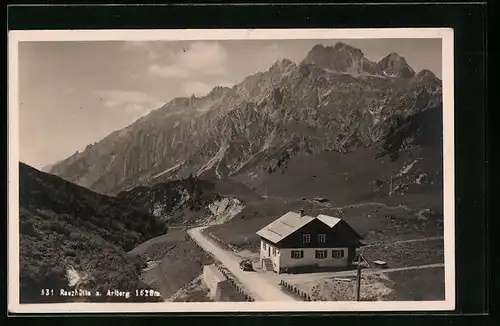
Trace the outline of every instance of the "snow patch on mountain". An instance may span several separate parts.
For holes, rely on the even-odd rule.
[[[69,266],[66,271],[66,274],[69,286],[72,287],[76,285],[80,282],[82,278],[79,273],[74,267],[70,266]]]
[[[91,279],[90,275],[86,272],[82,271],[82,272],[77,271],[73,266],[67,266],[66,269],[66,277],[68,282],[68,286],[71,288],[80,286]]]
[[[220,147],[216,154],[200,168],[196,174],[197,177],[204,173],[205,172],[211,169],[217,164],[219,164],[224,157],[226,152],[229,147],[228,143],[223,143]],[[220,179],[220,174],[219,177]]]
[[[396,177],[400,177],[403,176],[409,172],[412,168],[418,161],[418,159],[415,160],[409,164],[404,166],[403,167],[400,171],[396,176]]]
[[[183,161],[172,167],[168,169],[153,176],[152,179],[157,178],[175,170],[181,167],[185,162],[186,161]]]
[[[263,152],[269,149],[271,146],[276,135],[276,130],[277,132],[276,126],[266,138],[262,147],[261,152]]]

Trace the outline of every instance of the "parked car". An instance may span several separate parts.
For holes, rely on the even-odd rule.
[[[253,269],[253,265],[251,261],[249,260],[242,260],[239,265],[241,270],[246,271],[252,271]]]

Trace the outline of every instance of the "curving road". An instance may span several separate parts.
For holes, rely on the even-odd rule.
[[[255,272],[243,271],[239,268],[239,258],[216,245],[201,233],[206,227],[198,227],[187,230],[189,235],[200,247],[219,261],[236,277],[245,288],[246,291],[257,301],[296,301],[294,297],[289,296],[280,290],[278,284],[272,283],[267,279]]]

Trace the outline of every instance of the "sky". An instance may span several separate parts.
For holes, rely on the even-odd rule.
[[[194,95],[202,96],[216,86],[231,86],[242,81],[246,76],[267,70],[275,61],[286,58],[299,63],[315,44],[332,45],[340,41],[361,49],[369,60],[378,61],[391,52],[395,52],[404,57],[416,72],[427,68],[441,78],[441,39],[353,39],[349,40],[234,40],[214,41],[65,41],[19,42],[19,149],[21,161],[39,169],[84,149],[86,145],[99,141],[112,132],[125,127],[174,98]]]

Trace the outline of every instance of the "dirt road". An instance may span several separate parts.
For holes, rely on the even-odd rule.
[[[330,278],[347,277],[354,277],[358,274],[356,270],[349,270],[351,271],[328,272],[305,274],[284,274],[280,275],[283,280],[291,282],[310,281]],[[362,275],[372,275],[411,270],[418,270],[432,268],[443,268],[445,264],[441,263],[437,263],[435,264],[422,265],[394,268],[381,269],[377,269],[367,268],[362,270]]]
[[[246,271],[242,271],[239,267],[239,258],[235,255],[222,249],[209,240],[200,233],[207,227],[198,227],[188,230],[188,233],[193,240],[204,250],[212,255],[224,265],[241,283],[249,294],[253,296],[256,301],[296,301],[295,299],[287,295],[280,290],[278,284],[272,284],[269,280],[254,272]]]
[[[285,202],[304,202],[311,203],[315,204],[319,206],[323,206],[333,210],[339,210],[352,208],[356,208],[368,206],[376,206],[384,208],[391,210],[402,209],[408,211],[414,211],[406,205],[399,205],[391,206],[384,203],[378,202],[365,202],[354,204],[344,205],[346,206],[333,207],[331,203],[325,202],[320,202],[313,199],[303,198],[296,198],[276,196],[264,195],[263,194],[262,198],[267,199],[273,199],[282,200]]]
[[[436,264],[432,264],[413,266],[395,268],[383,269],[373,271],[369,271],[369,273],[374,274],[386,273],[410,270],[418,270],[430,268],[441,268],[445,267],[445,263],[434,263]]]
[[[415,239],[397,241],[393,242],[381,242],[363,246],[362,248],[374,247],[381,246],[388,246],[392,245],[409,243],[420,242],[438,240],[444,239],[444,237],[440,236],[438,237],[431,237]]]

